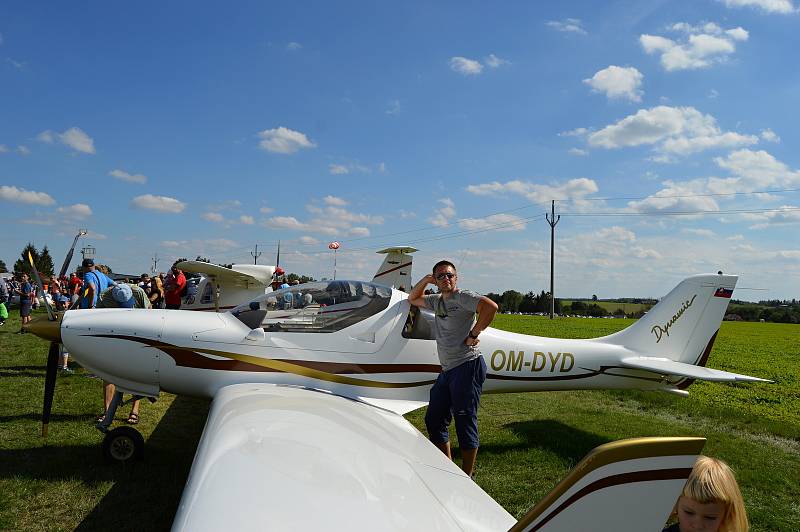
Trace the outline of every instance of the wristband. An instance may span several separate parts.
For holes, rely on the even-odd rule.
[[[468,335],[469,337],[474,339],[478,339],[478,335],[473,334],[473,333],[471,330]]]

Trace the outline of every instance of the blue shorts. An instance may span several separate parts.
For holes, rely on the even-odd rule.
[[[483,384],[486,378],[487,369],[483,356],[479,357],[440,374],[430,392],[430,399],[425,418],[426,427],[431,441],[435,444],[440,445],[449,441],[448,427],[454,416],[458,441],[462,450],[478,449],[479,439],[477,423],[477,414]]]

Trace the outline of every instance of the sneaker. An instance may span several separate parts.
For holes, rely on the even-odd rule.
[[[68,367],[60,367],[59,369],[62,374],[73,374],[74,372],[74,370],[73,370]]]

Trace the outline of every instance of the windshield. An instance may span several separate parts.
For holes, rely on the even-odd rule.
[[[332,332],[340,330],[363,320],[387,308],[391,297],[391,288],[364,282],[335,280],[298,285],[266,294],[233,309],[231,313],[250,328],[262,328],[266,331],[279,332]]]

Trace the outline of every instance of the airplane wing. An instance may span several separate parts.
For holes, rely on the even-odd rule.
[[[508,530],[517,521],[449,460],[401,415],[321,391],[264,384],[240,384],[224,387],[216,394],[173,525],[173,531],[224,530],[399,530]]]
[[[183,261],[177,264],[178,268],[186,272],[202,274],[208,276],[213,276],[221,282],[247,287],[254,284],[265,285],[269,284],[274,268],[261,266],[265,270],[240,271],[209,263],[198,261]],[[236,266],[248,266],[253,267],[250,265],[233,265]]]
[[[770,380],[699,366],[673,361],[665,358],[649,357],[630,357],[621,359],[621,364],[626,367],[654,372],[659,374],[680,376],[711,381],[730,382],[772,382]]]

